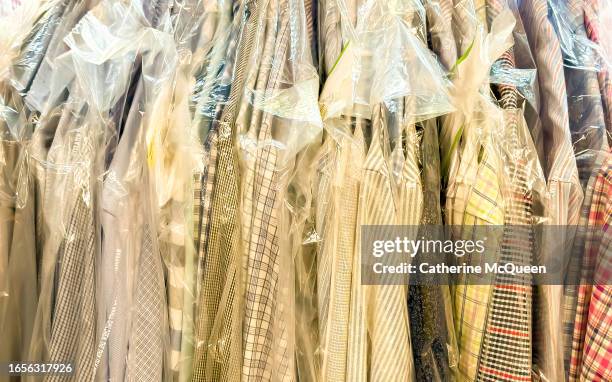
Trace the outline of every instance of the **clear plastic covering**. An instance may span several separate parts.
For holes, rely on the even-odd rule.
[[[550,148],[554,156],[567,150],[566,136],[569,131],[575,157],[575,165],[550,156],[548,166],[552,165],[549,182],[553,203],[558,203],[562,194],[570,198],[567,210],[553,217],[554,224],[576,224],[575,236],[569,235],[565,239],[573,255],[567,267],[566,287],[553,286],[541,288],[539,300],[535,312],[543,318],[538,323],[534,354],[536,375],[545,380],[588,378],[589,353],[584,357],[576,355],[584,338],[584,332],[580,328],[586,320],[580,311],[591,297],[588,286],[571,284],[587,283],[586,274],[591,276],[605,272],[604,268],[594,269],[579,254],[590,252],[599,261],[605,261],[605,246],[590,245],[589,240],[605,242],[605,218],[586,217],[585,212],[604,207],[606,201],[599,198],[599,192],[610,193],[595,186],[602,173],[609,173],[609,145],[610,139],[609,106],[612,99],[608,84],[610,62],[600,21],[610,17],[608,2],[588,1],[548,1],[548,20],[543,20],[554,33],[550,33],[550,47],[553,57],[547,59],[554,64],[554,70],[563,69],[566,100],[558,99],[557,113],[564,117],[567,112],[568,122],[562,123],[565,130],[563,138],[551,129],[558,143]],[[599,299],[594,296],[590,303],[597,304]],[[588,323],[596,330],[599,324]],[[588,232],[587,227],[593,227],[595,232]],[[554,106],[548,106],[552,112]]]
[[[330,13],[321,17],[324,20],[333,20],[321,26],[327,29],[321,32],[323,54],[326,62],[331,61],[333,65],[326,67],[327,77],[320,98],[324,119],[330,119],[342,114],[347,113],[370,118],[375,105],[382,103],[393,113],[397,113],[393,100],[404,97],[411,107],[405,109],[411,123],[417,122],[449,112],[453,109],[446,88],[448,86],[443,71],[413,25],[423,25],[424,10],[419,2],[383,2],[371,1],[362,5],[356,24],[351,22],[349,16],[354,10],[343,9],[343,1],[336,4],[332,0],[328,11],[323,6],[320,12]],[[335,34],[341,34],[341,52],[331,52],[338,41],[327,39]],[[325,57],[330,55],[335,55],[335,62]],[[331,23],[338,17],[339,25],[335,26]],[[340,29],[332,32],[331,28]]]
[[[0,3],[0,380],[9,362],[69,363],[71,377],[80,381],[339,381],[612,380],[612,367],[598,355],[610,353],[611,291],[609,280],[612,130],[612,38],[605,28],[612,24],[612,2],[603,0],[11,0]],[[400,226],[407,240],[432,239],[454,243],[478,238],[483,229],[490,234],[485,255],[499,262],[528,266],[558,261],[562,283],[538,283],[534,275],[494,273],[479,283],[469,274],[436,277],[422,273],[380,276],[378,283],[368,282],[368,238],[389,236]],[[416,251],[405,266],[442,259],[452,265],[479,265],[479,257],[455,258],[442,251]],[[25,381],[39,380],[41,372],[10,372]],[[45,379],[65,379],[56,371]]]
[[[369,1],[357,4],[340,1],[328,1],[320,4],[319,45],[327,76],[320,97],[325,137],[319,153],[313,193],[315,231],[308,231],[307,244],[318,240],[316,273],[319,347],[312,363],[320,368],[319,380],[353,380],[384,378],[385,372],[401,380],[413,380],[419,374],[415,374],[415,358],[418,372],[448,377],[449,347],[445,333],[436,334],[429,343],[422,342],[432,321],[423,322],[416,311],[413,322],[409,322],[408,290],[406,286],[361,286],[360,225],[420,224],[423,214],[429,217],[436,213],[423,205],[419,147],[425,130],[436,129],[435,123],[426,127],[420,123],[453,110],[446,72],[427,48],[425,37],[425,9],[420,2]],[[438,304],[445,294],[442,290],[415,291],[414,295],[426,294],[425,303]],[[398,346],[388,353],[388,347],[396,338]],[[413,356],[412,343],[420,352]]]
[[[139,352],[150,351],[150,357],[157,360],[151,375],[161,377],[169,341],[165,330],[167,316],[163,268],[159,255],[161,240],[157,240],[158,221],[154,183],[148,183],[156,174],[146,168],[146,131],[154,128],[148,120],[154,115],[150,110],[142,118],[142,99],[155,100],[166,95],[164,89],[171,86],[177,62],[172,35],[152,28],[152,21],[141,4],[103,1],[84,16],[63,39],[69,50],[56,58],[48,103],[43,110],[36,133],[45,134],[47,129],[54,129],[50,146],[40,138],[41,147],[33,147],[32,157],[44,171],[44,178],[39,180],[42,189],[43,239],[40,278],[41,287],[33,337],[27,359],[73,359],[77,378],[89,379],[99,374],[102,378],[114,378],[127,358],[126,378],[137,371]],[[66,348],[62,335],[81,339],[75,347]],[[124,107],[128,97],[134,98],[130,111]],[[142,72],[144,81],[136,80],[135,73]],[[137,329],[148,326],[149,335]],[[55,107],[51,102],[60,99]]]

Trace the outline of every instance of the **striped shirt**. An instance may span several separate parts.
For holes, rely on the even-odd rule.
[[[612,144],[612,77],[610,63],[604,60],[598,60],[601,67],[597,74],[602,100],[606,127],[609,144]],[[588,38],[595,44],[600,45],[601,32],[601,23],[599,19],[601,10],[599,0],[585,0],[584,22]],[[605,9],[608,13],[607,17],[610,17],[610,5],[604,5]]]
[[[578,178],[578,171],[573,153],[569,123],[566,88],[560,44],[553,27],[548,18],[548,6],[546,0],[527,0],[519,3],[519,10],[538,71],[539,101],[540,105],[539,114],[544,134],[547,138],[544,142],[544,171],[546,176],[549,199],[548,210],[549,224],[570,227],[577,224],[583,194]],[[534,323],[534,362],[540,374],[551,380],[563,379],[563,342],[559,338],[562,332],[562,285],[542,285],[536,287],[536,295],[534,301],[534,311],[538,318]],[[571,248],[574,236],[568,228],[566,238],[554,238],[566,243],[565,248]],[[543,251],[540,256],[557,256],[559,255]],[[542,261],[548,260],[544,257]]]

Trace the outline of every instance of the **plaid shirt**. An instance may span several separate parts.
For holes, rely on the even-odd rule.
[[[580,55],[582,62],[576,62],[575,46],[562,46],[562,55],[568,64],[564,69],[567,88],[570,126],[580,181],[585,191],[585,196],[582,208],[573,250],[582,253],[587,237],[586,221],[592,198],[587,187],[599,169],[596,164],[599,151],[608,151],[608,142],[606,137],[605,118],[599,84],[596,73],[592,71],[574,67],[575,65],[589,67],[594,64],[588,55]],[[563,342],[565,347],[564,351],[565,369],[570,371],[571,378],[571,357],[575,333],[575,318],[580,304],[578,300],[578,289],[575,285],[575,281],[579,280],[582,266],[578,261],[579,256],[571,256],[567,277],[570,281],[564,290],[563,313],[564,337]],[[578,0],[570,0],[559,9],[566,24],[555,24],[557,34],[562,35],[570,31],[580,39],[588,40],[587,33],[584,23],[585,2]],[[551,22],[558,20],[558,18],[551,18]]]
[[[355,276],[354,259],[357,242],[357,226],[359,189],[365,146],[362,132],[358,128],[353,139],[349,138],[336,143],[330,136],[327,144],[335,148],[336,160],[326,162],[333,167],[324,170],[329,174],[331,184],[325,182],[320,185],[326,188],[330,187],[331,199],[327,203],[329,210],[320,216],[327,220],[323,238],[323,246],[320,251],[319,267],[321,286],[318,290],[320,302],[320,326],[321,348],[326,350],[322,357],[322,378],[330,380],[345,380],[347,373],[347,355],[349,339],[349,312],[351,300],[352,280]]]
[[[452,203],[458,199],[464,199],[466,203],[461,224],[462,228],[459,238],[471,238],[471,226],[491,224],[489,225],[502,226],[504,221],[502,195],[498,176],[500,165],[496,152],[486,147],[481,161],[477,164],[476,151],[464,152],[458,179],[465,179],[461,175],[476,169],[473,181],[459,188],[459,192],[446,199]],[[467,285],[460,282],[453,287],[455,328],[459,349],[458,372],[457,379],[461,381],[470,381],[475,380],[479,369],[480,354],[486,323],[486,317],[493,289],[492,285]],[[459,213],[451,205],[455,217]],[[495,238],[490,238],[489,243],[494,242]]]
[[[207,245],[205,263],[202,274],[195,334],[195,349],[193,359],[193,381],[225,380],[230,381],[239,381],[243,357],[242,346],[241,315],[242,297],[239,288],[241,282],[240,245],[240,227],[238,223],[239,185],[239,176],[237,159],[234,150],[234,124],[237,112],[236,107],[243,90],[246,63],[253,40],[257,18],[257,2],[248,2],[243,4],[240,14],[250,15],[237,25],[241,32],[238,54],[230,96],[219,123],[219,131],[217,147],[218,151],[216,182],[211,202],[210,228]]]
[[[583,241],[581,241],[583,253],[579,283],[577,293],[569,367],[569,381],[596,380],[609,380],[612,376],[610,361],[612,353],[612,344],[609,334],[612,329],[612,288],[609,284],[612,270],[612,260],[610,256],[612,245],[612,237],[608,230],[612,217],[612,153],[603,151],[598,154],[595,164],[598,169],[589,182],[587,191],[590,201],[587,212],[581,218],[581,226],[588,227]]]
[[[183,363],[180,372],[180,380],[205,380],[207,350],[202,348],[202,338],[208,338],[211,322],[207,322],[205,327],[200,325],[201,314],[212,314],[218,301],[206,301],[213,296],[220,298],[215,290],[211,295],[204,289],[212,276],[208,257],[212,225],[212,206],[215,193],[219,160],[219,140],[220,122],[233,84],[235,63],[237,59],[238,42],[242,28],[240,16],[244,10],[239,1],[225,3],[220,9],[215,1],[203,2],[206,18],[199,39],[199,44],[207,49],[203,60],[207,65],[200,74],[193,98],[197,101],[193,123],[197,132],[204,131],[202,164],[201,171],[195,171],[193,183],[193,198],[194,248],[196,253],[195,292],[195,310],[193,334],[189,333],[181,344],[181,359]],[[214,44],[210,40],[215,37]]]
[[[487,321],[479,369],[479,377],[484,379],[493,378],[499,380],[531,380],[531,304],[532,294],[530,277],[525,275],[497,275],[493,288],[491,304],[487,316]],[[504,140],[508,146],[509,151],[504,153],[503,157],[504,184],[503,188],[505,206],[504,233],[502,241],[500,261],[523,265],[531,265],[534,245],[534,238],[531,226],[533,189],[539,182],[538,175],[542,174],[534,147],[523,139],[530,139],[528,132],[518,133],[519,126],[517,122],[522,116],[517,109],[511,109],[505,114],[510,116],[511,124],[505,126],[506,136]],[[519,127],[527,129],[522,122]],[[514,311],[519,314],[507,314]]]
[[[93,380],[95,371],[94,366],[97,330],[96,280],[97,256],[95,224],[95,214],[98,210],[98,204],[93,202],[92,194],[84,190],[91,190],[91,177],[94,170],[89,143],[92,136],[82,129],[77,130],[71,140],[67,139],[66,132],[83,122],[87,114],[83,103],[75,100],[71,107],[64,108],[64,114],[54,138],[52,149],[54,153],[48,156],[50,163],[80,163],[82,166],[67,166],[56,173],[51,165],[47,172],[47,185],[49,192],[45,194],[47,199],[44,205],[48,212],[58,214],[56,224],[66,224],[64,232],[54,232],[56,248],[47,245],[48,252],[44,253],[43,268],[51,272],[43,271],[41,283],[41,297],[39,301],[39,308],[50,308],[50,326],[42,329],[44,334],[50,328],[50,334],[45,361],[50,362],[58,362],[62,360],[73,360],[75,368],[75,377],[84,380]],[[67,199],[60,199],[63,195],[49,190],[59,189],[60,185],[76,192]],[[69,377],[60,375],[47,375],[46,380],[62,380]],[[49,267],[52,263],[55,271]],[[33,345],[30,350],[37,348]]]
[[[255,100],[243,99],[240,118],[246,138],[242,139],[246,149],[242,192],[243,210],[243,265],[245,273],[245,317],[243,325],[244,359],[242,374],[245,379],[265,380],[274,379],[287,381],[295,379],[293,338],[289,337],[292,331],[290,327],[292,321],[290,305],[283,296],[283,290],[287,289],[286,281],[280,273],[285,254],[280,252],[279,244],[281,228],[279,222],[286,179],[281,171],[283,153],[281,148],[273,143],[272,126],[282,122],[273,115],[258,109],[259,96],[266,97],[282,86],[285,71],[288,67],[290,45],[294,43],[289,36],[294,31],[289,21],[294,15],[288,3],[272,2],[260,9],[261,21],[254,47],[256,54],[252,57],[246,91],[255,91]]]
[[[154,235],[149,224],[145,223],[142,230],[141,249],[138,257],[137,272],[138,276],[135,287],[132,323],[129,348],[127,355],[126,380],[161,380],[163,375],[166,316],[166,309],[164,295],[164,279],[161,258],[154,241]]]
[[[531,265],[534,239],[531,227],[533,187],[538,185],[538,175],[543,174],[539,166],[539,161],[523,118],[522,111],[518,109],[518,93],[513,85],[497,85],[501,105],[504,111],[503,145],[501,149],[504,177],[503,191],[505,206],[505,228],[501,248],[500,261],[524,265]],[[487,315],[485,332],[478,371],[478,379],[515,380],[531,380],[531,343],[532,333],[531,324],[532,298],[531,281],[529,276],[497,275],[493,288],[490,306]],[[509,47],[497,61],[503,70],[511,70],[515,68],[514,49]],[[509,4],[500,0],[488,0],[487,5],[487,15],[490,22]],[[507,314],[515,311],[519,314]]]
[[[95,276],[95,239],[93,213],[91,206],[87,206],[83,200],[85,196],[79,191],[77,200],[70,218],[66,235],[73,240],[66,240],[62,243],[58,256],[61,265],[58,276],[57,291],[54,307],[48,362],[60,362],[64,360],[74,360],[75,376],[80,380],[94,380],[94,365],[96,341]],[[45,380],[54,381],[64,380],[68,377],[55,374],[47,376]]]
[[[99,208],[90,191],[93,168],[90,135],[80,128],[68,139],[66,132],[83,122],[87,115],[83,102],[74,100],[70,106],[65,107],[48,158],[50,164],[47,169],[45,209],[47,213],[55,215],[57,220],[47,222],[63,226],[66,231],[59,231],[57,227],[53,227],[53,239],[46,243],[41,274],[41,295],[39,299],[39,311],[28,359],[42,359],[47,362],[59,362],[63,360],[73,360],[75,368],[75,377],[84,380],[94,380],[94,362],[97,342],[96,269],[97,248],[94,216]],[[34,353],[39,349],[40,334],[46,338],[42,348],[47,350],[43,359]],[[62,194],[50,190],[69,189],[76,191],[65,199]],[[65,375],[46,375],[46,380],[64,380],[70,377]],[[79,163],[79,166],[53,166],[54,163]],[[41,309],[51,309],[42,314]],[[36,333],[41,328],[43,333]]]
[[[235,64],[239,33],[239,17],[234,17],[229,40],[220,47],[227,48],[225,65],[219,65],[223,70],[221,78],[213,80],[209,74],[206,79],[215,82],[209,87],[217,90],[211,90],[211,93],[223,95],[222,99],[216,99],[215,108],[212,116],[213,120],[204,119],[202,115],[212,106],[207,104],[209,96],[198,95],[200,101],[196,108],[196,114],[194,118],[194,123],[198,129],[200,124],[206,124],[207,132],[203,144],[203,155],[202,172],[194,173],[194,245],[198,253],[196,287],[196,296],[200,296],[201,282],[206,261],[206,254],[210,229],[211,202],[216,181],[216,172],[218,161],[218,147],[219,123],[231,86],[222,86],[226,83],[231,83]],[[235,9],[233,13],[237,14],[239,10]],[[214,64],[210,71],[214,71]],[[235,2],[234,7],[238,6]]]
[[[499,109],[477,90],[482,86],[474,81],[486,81],[486,76],[479,77],[475,68],[487,63],[480,60],[484,46],[481,35],[473,31],[473,50],[459,67],[455,81],[471,90],[469,95],[462,92],[457,102],[462,108],[444,119],[441,135],[444,156],[447,161],[448,181],[446,192],[446,207],[445,224],[453,226],[453,237],[457,239],[471,239],[476,226],[485,225],[502,226],[504,222],[504,205],[501,175],[504,169],[502,160],[492,133],[500,129],[501,115]],[[468,275],[460,275],[452,287],[455,333],[459,350],[458,368],[455,374],[456,380],[471,381],[479,377],[496,379],[505,376],[499,373],[499,366],[490,362],[495,360],[491,351],[496,344],[496,339],[489,329],[494,322],[488,320],[488,312],[495,309],[493,279],[485,280],[478,285],[470,285]],[[486,256],[490,259],[498,259],[502,237],[489,237]],[[460,142],[452,156],[450,150],[460,127],[464,128]],[[470,23],[469,9],[464,9],[463,19]],[[502,45],[489,47],[498,50]],[[462,46],[459,51],[465,51],[468,47]],[[466,28],[466,33],[472,29]]]
[[[319,177],[316,214],[317,230],[322,233],[322,241],[317,249],[317,282],[318,316],[321,357],[321,378],[325,380],[345,380],[356,374],[349,364],[351,346],[361,348],[363,341],[363,337],[352,337],[350,322],[350,311],[355,299],[354,282],[360,273],[354,263],[354,259],[358,242],[358,213],[359,187],[365,153],[365,143],[360,119],[352,121],[350,115],[325,121],[325,125],[346,133],[340,137],[327,134],[319,161]],[[320,64],[323,73],[329,76],[341,54],[343,45],[341,23],[349,23],[355,26],[357,2],[345,3],[348,19],[341,18],[341,10],[336,0],[325,0],[318,2],[319,14],[319,33]],[[352,123],[356,123],[354,136],[351,131]],[[357,372],[364,376],[366,371],[360,369]]]

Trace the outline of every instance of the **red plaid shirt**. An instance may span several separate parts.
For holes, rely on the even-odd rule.
[[[600,152],[599,162],[601,165],[597,174],[591,178],[587,191],[593,194],[589,212],[587,237],[586,237],[581,275],[581,284],[578,289],[576,316],[573,336],[569,375],[570,381],[586,380],[591,381],[612,381],[612,311],[612,286],[610,281],[612,274],[612,233],[609,229],[612,219],[612,151]]]

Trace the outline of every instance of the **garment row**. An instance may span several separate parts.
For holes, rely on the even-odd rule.
[[[0,362],[72,362],[73,375],[47,374],[45,380],[112,381],[603,381],[612,380],[612,232],[612,151],[612,39],[601,32],[612,22],[612,4],[606,0],[29,0],[0,1],[0,65],[0,210]],[[367,285],[363,281],[363,227],[403,226],[413,238],[429,236],[428,226],[449,226],[452,240],[471,240],[482,227],[513,227],[487,242],[495,259],[523,266],[562,258],[561,283],[535,285],[526,275],[498,275],[482,286],[465,274],[447,282]],[[537,227],[565,227],[555,235]]]

